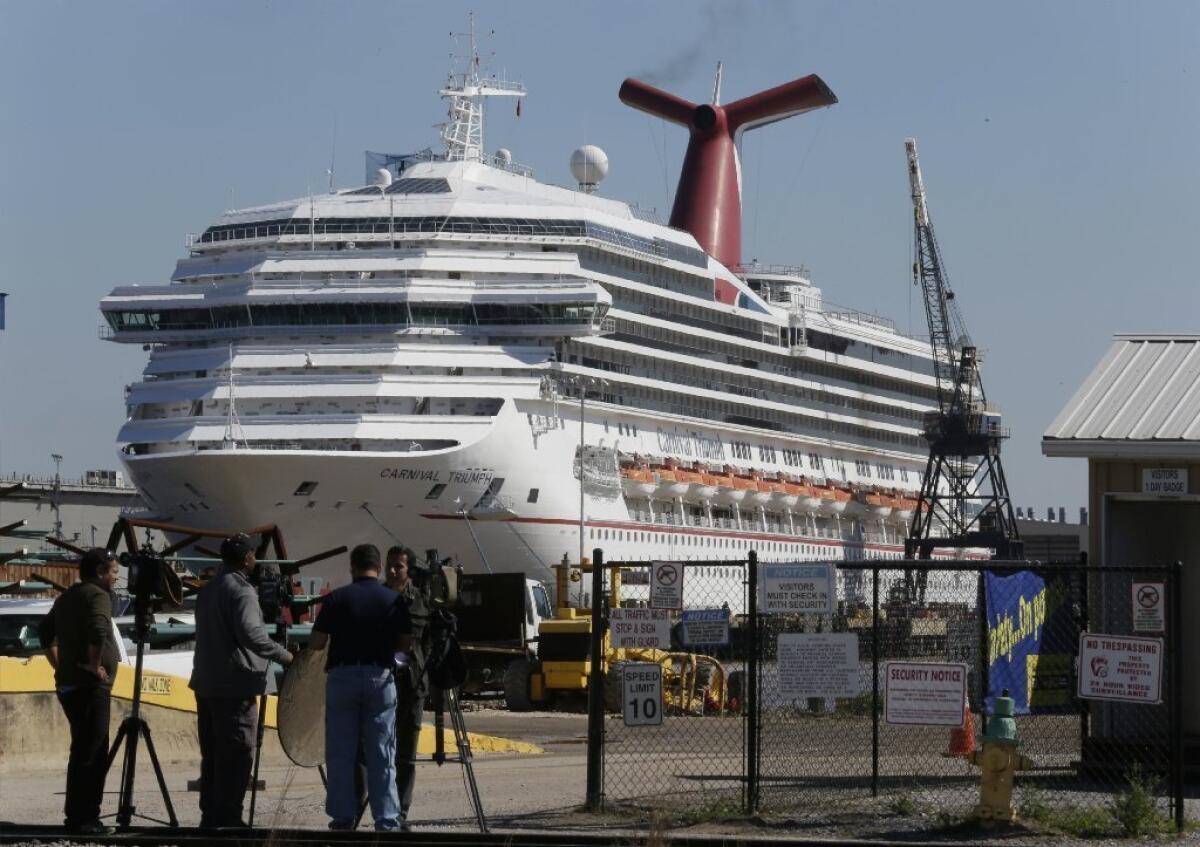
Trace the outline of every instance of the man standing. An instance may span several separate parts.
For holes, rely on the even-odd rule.
[[[226,539],[221,546],[222,573],[205,584],[196,597],[196,643],[190,687],[196,692],[199,742],[202,762],[200,796],[201,828],[243,827],[242,810],[252,765],[257,725],[257,697],[265,691],[269,660],[289,665],[293,657],[284,647],[272,641],[265,626],[256,591],[250,582],[256,562],[253,545],[246,535],[239,535]]]
[[[118,562],[114,554],[96,547],[83,554],[79,566],[80,582],[73,585],[57,598],[51,610],[39,625],[38,634],[48,660],[54,668],[57,695],[70,726],[71,740],[64,805],[65,825],[71,833],[96,835],[112,834],[115,830],[100,823],[99,815],[107,768],[111,686],[116,674],[119,653],[114,634],[110,593],[117,580]]]
[[[399,808],[396,783],[396,691],[392,673],[395,652],[411,649],[411,628],[408,613],[399,595],[379,582],[380,554],[375,545],[358,545],[350,552],[352,582],[330,593],[323,599],[309,643],[317,651],[329,646],[327,660],[325,734],[327,777],[327,809],[332,830],[351,830],[358,812],[354,778],[359,748],[363,751],[367,772],[367,792],[377,832],[398,829]]]
[[[415,554],[408,548],[394,546],[387,551],[386,568],[386,585],[400,595],[406,605],[411,620],[412,632],[412,645],[408,651],[397,653],[395,675],[397,694],[396,723],[396,752],[397,786],[402,827],[407,818],[412,801],[416,771],[416,755],[421,729],[423,707],[429,689],[425,669],[426,650],[425,637],[430,612],[427,599],[411,578],[411,571],[415,564]]]

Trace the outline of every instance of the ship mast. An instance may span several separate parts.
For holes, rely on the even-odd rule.
[[[451,70],[446,86],[438,93],[450,101],[449,120],[441,125],[441,137],[446,146],[446,160],[451,161],[483,161],[484,139],[484,99],[488,97],[508,97],[523,98],[526,92],[522,83],[481,76],[481,61],[478,51],[474,15],[470,13],[468,33],[452,33],[452,39],[468,38],[469,49],[464,70]],[[458,55],[451,53],[452,66],[458,64]]]

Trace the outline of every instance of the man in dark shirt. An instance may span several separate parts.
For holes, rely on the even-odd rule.
[[[367,768],[367,792],[376,829],[381,832],[399,828],[399,810],[395,769],[396,729],[395,725],[396,691],[392,675],[395,653],[411,647],[411,624],[401,597],[378,581],[381,562],[378,547],[360,544],[350,552],[352,582],[325,596],[314,626],[309,646],[317,651],[329,646],[327,660],[325,732],[327,779],[327,813],[331,819],[330,829],[352,829],[357,813],[354,780],[358,752],[361,747]]]
[[[412,802],[416,772],[416,757],[421,729],[423,708],[428,691],[428,677],[425,671],[427,625],[430,612],[426,597],[411,578],[412,570],[417,566],[415,553],[409,548],[395,545],[387,551],[385,577],[387,587],[397,592],[405,602],[412,624],[412,647],[406,652],[396,654],[395,676],[397,692],[396,727],[397,738],[396,748],[397,787],[400,806],[400,820],[404,826]]]
[[[196,596],[196,642],[190,686],[196,693],[201,766],[200,803],[202,829],[244,827],[242,812],[252,764],[257,725],[257,699],[265,690],[269,660],[289,665],[293,656],[282,646],[272,641],[265,627],[256,589],[249,581],[256,564],[253,544],[246,535],[238,535],[224,540],[221,549],[223,568],[221,575],[208,581]]]
[[[81,557],[79,568],[81,582],[74,584],[57,598],[51,610],[39,625],[39,638],[50,664],[54,667],[57,696],[70,725],[71,739],[64,810],[66,827],[76,834],[110,834],[114,831],[100,822],[99,815],[106,773],[109,735],[111,685],[116,675],[119,653],[113,633],[111,591],[118,577],[118,561],[112,553],[97,548],[88,551]]]

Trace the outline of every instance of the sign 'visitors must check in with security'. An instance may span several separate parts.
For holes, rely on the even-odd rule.
[[[806,563],[783,565],[762,565],[760,573],[760,612],[768,614],[809,614],[830,615],[833,611],[835,589],[833,565],[828,563]]]

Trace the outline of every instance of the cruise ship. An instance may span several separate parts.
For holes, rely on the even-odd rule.
[[[278,523],[294,556],[362,542],[438,549],[473,571],[521,571],[545,581],[552,565],[603,549],[607,560],[743,558],[752,549],[765,561],[900,558],[927,460],[921,418],[936,405],[929,341],[903,334],[884,318],[829,303],[803,267],[741,263],[739,134],[837,101],[816,75],[722,106],[719,77],[710,103],[693,104],[631,79],[623,83],[621,100],[684,125],[692,136],[670,221],[598,191],[608,163],[597,148],[581,148],[572,158],[573,186],[542,183],[506,151],[484,152],[484,100],[525,96],[523,85],[483,74],[473,47],[464,71],[451,74],[443,91],[451,112],[440,133],[445,152],[375,158],[363,186],[227,212],[190,242],[166,284],[119,286],[101,301],[104,337],[149,351],[142,380],[126,387],[127,418],[118,435],[121,461],[154,515],[181,524],[228,529]],[[344,582],[345,562],[332,561],[321,573]]]

